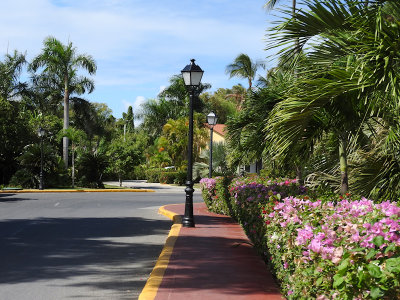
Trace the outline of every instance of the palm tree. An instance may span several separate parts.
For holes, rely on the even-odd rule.
[[[242,79],[247,79],[249,85],[248,89],[251,90],[253,81],[256,75],[257,70],[259,67],[263,68],[265,67],[263,63],[261,62],[253,62],[250,57],[246,54],[241,53],[237,56],[232,64],[229,64],[226,68],[226,73],[229,74],[230,78],[235,77],[244,78]]]
[[[0,97],[6,100],[11,100],[18,96],[21,92],[26,86],[26,84],[19,82],[19,78],[22,71],[22,67],[26,62],[25,55],[14,51],[13,55],[7,54],[5,56],[4,62],[0,62]]]
[[[396,79],[398,75],[400,57],[394,45],[400,33],[398,27],[393,25],[399,21],[400,4],[396,1],[375,1],[366,6],[364,2],[353,0],[332,0],[327,2],[307,1],[308,11],[299,11],[294,19],[288,11],[285,22],[276,27],[270,45],[280,48],[279,53],[284,57],[293,57],[297,48],[292,42],[298,38],[300,50],[312,39],[316,42],[306,52],[306,63],[301,72],[301,80],[290,92],[291,96],[279,104],[274,110],[266,127],[277,152],[282,153],[290,150],[293,145],[307,141],[311,145],[320,139],[324,133],[333,132],[337,137],[341,176],[341,193],[346,192],[348,187],[348,170],[347,159],[350,141],[357,141],[363,127],[377,117],[389,118],[386,107],[391,107],[398,112],[399,84]],[[315,120],[321,124],[317,129],[310,126]]]
[[[63,129],[59,134],[63,137],[67,137],[72,143],[71,142],[72,160],[72,174],[71,172],[72,180],[72,188],[74,188],[75,184],[75,153],[79,143],[81,143],[86,137],[85,133],[81,130],[77,129],[73,127],[71,127],[67,129]]]
[[[78,69],[84,69],[91,75],[95,74],[97,68],[94,59],[89,55],[78,55],[71,41],[66,45],[62,44],[60,41],[53,37],[47,37],[44,41],[44,47],[41,54],[35,57],[30,65],[29,69],[35,72],[40,68],[43,68],[43,74],[51,84],[58,88],[63,95],[64,113],[64,122],[63,129],[68,129],[69,125],[69,105],[70,95],[74,93],[79,95],[87,92],[91,93],[94,89],[94,82],[89,78],[78,75]],[[68,167],[68,137],[63,137],[63,159],[66,167]]]

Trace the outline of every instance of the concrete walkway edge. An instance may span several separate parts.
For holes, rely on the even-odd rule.
[[[93,192],[155,192],[154,190],[148,189],[73,189],[69,190],[59,189],[48,189],[44,190],[32,189],[25,189],[21,190],[0,190],[0,194],[9,194],[30,193],[72,193]]]
[[[181,217],[180,215],[165,209],[165,206],[159,208],[159,213],[167,217],[173,221],[173,224],[170,231],[165,244],[161,253],[140,295],[138,299],[141,300],[152,300],[156,297],[158,289],[163,279],[164,273],[168,266],[171,255],[176,241],[179,235],[180,230],[182,226],[181,223]]]

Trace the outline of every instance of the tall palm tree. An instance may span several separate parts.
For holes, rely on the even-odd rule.
[[[386,15],[381,19],[375,20],[379,6],[366,6],[358,0],[330,0],[322,3],[318,1],[306,1],[309,10],[299,11],[294,19],[287,11],[286,21],[275,28],[270,43],[275,47],[280,47],[279,53],[283,56],[289,58],[294,57],[297,49],[301,49],[313,38],[315,42],[305,55],[307,61],[300,75],[298,86],[291,90],[291,95],[274,109],[266,129],[276,150],[281,153],[288,151],[296,144],[308,141],[311,146],[326,132],[334,132],[338,140],[338,147],[341,176],[341,192],[345,193],[348,188],[347,144],[355,133],[359,133],[363,123],[367,121],[374,113],[373,107],[381,105],[371,91],[380,85],[387,84],[390,78],[394,78],[394,72],[390,74],[395,64],[388,64],[390,57],[384,60],[382,53],[375,53],[387,47],[376,47],[381,44],[391,44],[387,41],[377,42],[376,38],[380,36],[376,24],[382,24],[389,19]],[[381,25],[385,32],[386,38],[391,30]],[[310,126],[314,121],[318,121],[321,125],[314,127]],[[386,51],[394,56],[396,51]],[[300,41],[298,45],[291,43],[296,40]],[[381,59],[377,63],[374,59]]]
[[[11,100],[18,96],[21,92],[26,86],[26,84],[19,82],[19,78],[22,71],[22,68],[26,62],[25,55],[14,51],[13,55],[7,54],[5,56],[4,62],[0,62],[0,96],[5,100]]]
[[[58,88],[63,95],[64,113],[64,120],[63,129],[68,129],[69,125],[69,105],[70,95],[74,93],[79,95],[87,92],[91,93],[94,89],[94,82],[89,78],[78,75],[78,69],[84,69],[91,75],[95,74],[97,67],[93,58],[89,55],[79,55],[70,41],[66,46],[54,37],[47,37],[44,41],[44,47],[41,54],[35,57],[30,65],[29,69],[35,72],[40,68],[43,68],[42,74],[47,78],[48,82]],[[63,137],[63,159],[66,167],[68,167],[68,137]]]
[[[250,57],[246,54],[240,53],[235,59],[233,63],[228,65],[226,68],[226,73],[229,74],[230,78],[235,77],[244,78],[242,79],[247,79],[249,85],[248,89],[251,90],[253,81],[256,75],[257,70],[259,67],[263,68],[265,67],[263,63],[261,62],[256,62],[252,61]]]

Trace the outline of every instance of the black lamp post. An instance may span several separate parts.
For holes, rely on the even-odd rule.
[[[39,127],[37,132],[39,137],[40,137],[41,143],[40,149],[41,153],[40,168],[40,176],[39,189],[42,190],[43,190],[43,139],[45,132],[43,128],[41,127]]]
[[[209,162],[209,178],[213,177],[212,176],[212,156],[213,138],[213,128],[217,123],[217,119],[218,119],[214,112],[210,112],[207,116],[207,123],[209,124],[210,128],[210,143]]]
[[[193,103],[196,89],[199,87],[203,73],[203,70],[199,66],[195,64],[195,60],[191,58],[191,63],[184,68],[181,72],[183,76],[184,82],[190,93],[189,112],[189,122],[188,145],[188,160],[187,173],[186,190],[185,213],[181,224],[185,227],[194,227],[195,225],[193,215],[193,191],[194,193],[193,184],[193,161],[192,163],[193,155]]]

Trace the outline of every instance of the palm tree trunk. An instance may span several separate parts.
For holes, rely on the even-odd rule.
[[[303,176],[302,167],[298,165],[296,165],[296,178],[297,182],[301,185],[304,185],[304,181]]]
[[[296,13],[296,0],[292,0],[292,18],[295,19]],[[297,54],[300,52],[300,47],[299,38],[296,38],[295,41],[295,49],[297,50],[295,50]]]
[[[339,156],[340,162],[341,180],[340,193],[343,195],[348,192],[349,185],[348,184],[348,172],[347,155],[346,148],[347,140],[347,136],[348,135],[344,134],[339,137]]]
[[[68,81],[68,77],[66,74],[64,81],[65,86],[64,95],[64,120],[63,129],[65,130],[69,128],[69,100]],[[65,166],[65,168],[68,168],[68,147],[69,141],[67,137],[63,137],[63,158]]]
[[[74,154],[75,150],[72,142],[72,175],[71,173],[72,177],[72,188],[74,188],[75,182],[75,174],[74,159]]]

